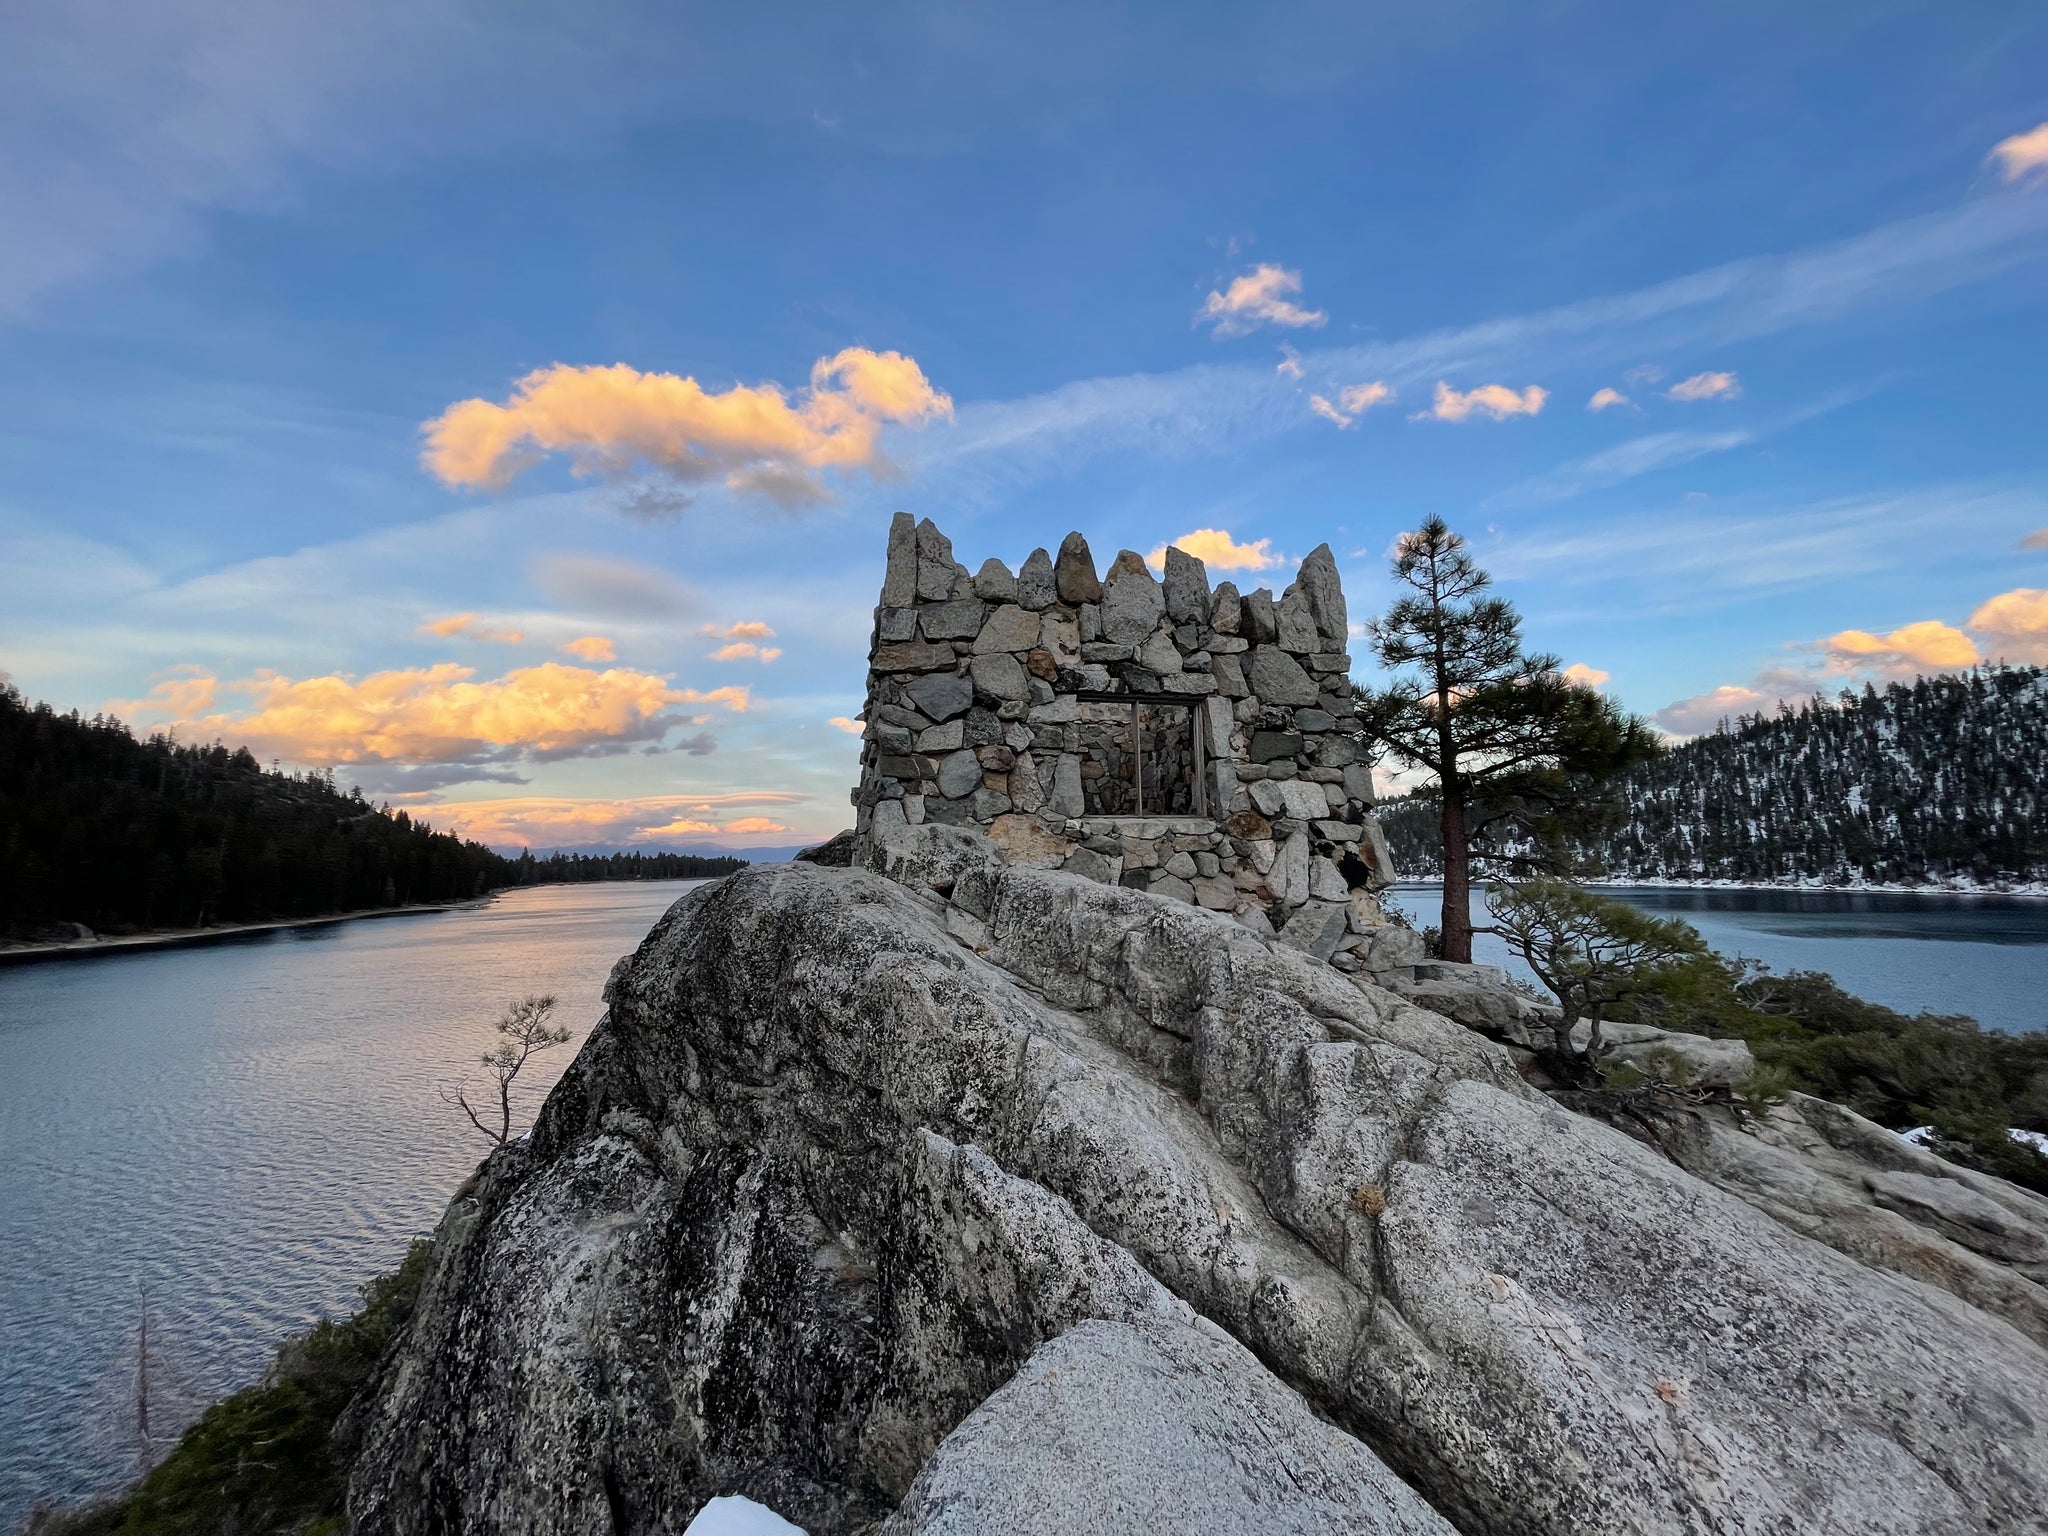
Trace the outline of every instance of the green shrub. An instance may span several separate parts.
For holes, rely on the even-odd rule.
[[[1763,1103],[1792,1089],[1841,1103],[1888,1128],[1934,1125],[1941,1154],[2048,1194],[2048,1159],[2011,1140],[2007,1129],[2048,1130],[2048,1033],[2014,1034],[1983,1030],[1967,1016],[1922,1013],[1910,1016],[1848,994],[1827,975],[1808,971],[1777,975],[1754,962],[1708,955],[1673,969],[1616,1015],[1683,1032],[1743,1039],[1760,1068],[1750,1091]]]
[[[84,1510],[41,1515],[29,1527],[35,1536],[264,1536],[270,1533],[340,1531],[346,1467],[332,1435],[341,1414],[369,1378],[388,1341],[412,1314],[432,1247],[425,1238],[412,1245],[397,1270],[362,1287],[362,1309],[343,1321],[322,1320],[282,1344],[275,1363],[262,1381],[210,1407],[184,1434],[168,1456],[125,1493]]]

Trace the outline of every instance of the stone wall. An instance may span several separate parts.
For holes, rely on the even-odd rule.
[[[1162,582],[1128,549],[1100,576],[1085,539],[1071,532],[1055,556],[1036,548],[1016,573],[992,557],[974,574],[954,559],[950,541],[931,523],[896,515],[871,650],[856,834],[865,853],[892,828],[929,821],[984,828],[1011,862],[1060,869],[1190,902],[1348,968],[1380,969],[1412,962],[1413,934],[1389,926],[1374,893],[1394,878],[1384,840],[1372,815],[1371,768],[1350,725],[1347,607],[1329,546],[1311,552],[1282,596],[1210,584],[1202,561],[1169,547]],[[1145,781],[1135,782],[1130,702],[1136,703]]]

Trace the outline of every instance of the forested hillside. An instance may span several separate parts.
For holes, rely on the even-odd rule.
[[[1587,864],[1616,877],[1647,879],[1995,884],[2048,878],[2048,673],[2037,667],[1984,667],[1964,674],[1925,678],[1736,720],[1630,772],[1619,786],[1621,809],[1612,830],[1574,849]],[[1428,878],[1441,868],[1435,803],[1424,794],[1380,808],[1397,868],[1406,876]]]
[[[103,934],[316,916],[376,907],[469,898],[506,886],[561,880],[667,878],[728,874],[745,861],[664,853],[512,859],[336,788],[326,776],[265,770],[246,749],[181,745],[161,736],[139,741],[119,720],[58,713],[0,687],[0,942],[69,933],[75,923]]]

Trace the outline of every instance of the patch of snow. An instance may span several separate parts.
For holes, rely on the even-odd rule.
[[[701,1509],[685,1530],[685,1536],[807,1536],[806,1532],[766,1507],[742,1496],[715,1496]]]
[[[2008,1134],[2015,1141],[2030,1148],[2038,1154],[2048,1158],[2048,1134],[2010,1127]]]
[[[1912,1145],[1925,1148],[1930,1147],[1937,1138],[1933,1127],[1924,1125],[1910,1128],[1894,1133],[1899,1139]]]

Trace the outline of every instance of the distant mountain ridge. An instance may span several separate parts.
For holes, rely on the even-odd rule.
[[[2048,880],[2048,672],[2039,667],[1986,666],[1961,674],[1921,678],[1734,720],[1630,772],[1619,786],[1624,815],[1609,833],[1573,851],[1614,878],[1660,881],[2001,886]],[[1435,802],[1426,793],[1382,806],[1379,813],[1397,867],[1406,878],[1430,878],[1442,870]]]

